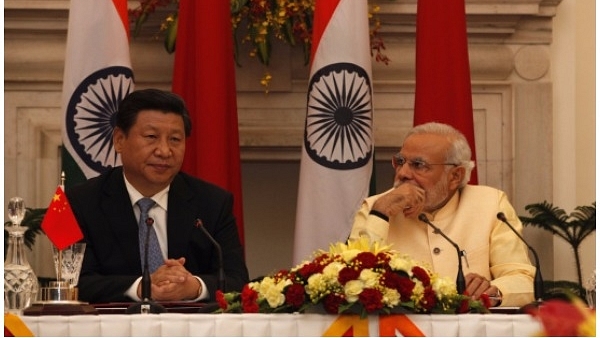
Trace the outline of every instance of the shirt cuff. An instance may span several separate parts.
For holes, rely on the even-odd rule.
[[[129,297],[135,301],[140,301],[142,300],[138,297],[137,292],[138,286],[141,281],[142,277],[140,277],[126,290],[125,295]]]

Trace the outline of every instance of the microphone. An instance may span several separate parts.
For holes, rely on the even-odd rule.
[[[457,289],[458,294],[463,294],[466,289],[466,282],[464,274],[462,268],[462,258],[465,254],[465,252],[460,250],[459,246],[453,241],[437,227],[431,223],[425,214],[421,213],[418,217],[419,220],[425,223],[434,229],[434,233],[439,234],[455,247],[458,257],[458,271],[456,279]]]
[[[148,230],[146,234],[144,252],[144,261],[143,272],[141,282],[141,297],[142,301],[134,304],[127,308],[126,313],[129,314],[134,314],[163,313],[167,311],[163,306],[152,301],[151,296],[151,278],[149,269],[148,254],[150,231],[153,225],[154,221],[152,218],[147,218],[145,222],[148,227]]]
[[[226,292],[226,282],[224,270],[223,258],[222,249],[220,245],[208,231],[204,226],[201,219],[197,218],[195,223],[195,227],[201,230],[209,240],[215,247],[217,252],[218,260],[218,287],[220,291]]]
[[[527,247],[532,253],[535,259],[535,265],[536,271],[534,279],[534,297],[537,302],[541,302],[543,294],[543,279],[541,273],[540,264],[539,259],[537,253],[525,240],[508,221],[504,213],[500,211],[497,215],[497,219],[501,221],[508,226]]]

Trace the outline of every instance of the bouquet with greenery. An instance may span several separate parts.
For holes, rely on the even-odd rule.
[[[488,312],[489,302],[474,301],[470,297],[458,294],[455,283],[449,279],[440,277],[425,267],[419,265],[408,256],[399,253],[380,243],[372,243],[366,238],[331,245],[329,251],[316,251],[313,260],[304,262],[289,270],[284,270],[245,285],[242,291],[229,293],[217,292],[217,299],[222,312],[253,313],[278,313],[303,312],[317,310],[332,314],[355,313],[364,317],[369,314],[409,313],[464,313],[471,312],[484,313]]]

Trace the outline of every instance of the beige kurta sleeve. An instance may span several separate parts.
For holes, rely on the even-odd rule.
[[[355,216],[353,225],[350,236],[351,239],[356,239],[362,236],[368,236],[371,240],[371,241],[386,242],[387,240],[389,228],[389,222],[388,222],[377,216],[369,214],[372,207],[375,202],[382,194],[369,197],[363,201],[361,207]]]

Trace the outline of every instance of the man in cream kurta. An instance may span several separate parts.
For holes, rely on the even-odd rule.
[[[408,254],[413,258],[428,265],[439,275],[455,279],[458,271],[458,255],[455,247],[417,217],[422,213],[437,227],[466,252],[462,262],[463,271],[466,276],[467,293],[477,299],[484,293],[494,297],[493,306],[522,306],[533,301],[533,278],[535,271],[528,258],[527,248],[509,228],[496,218],[497,212],[503,212],[517,231],[522,232],[522,225],[504,193],[491,187],[466,185],[473,167],[470,150],[464,136],[450,126],[436,123],[429,123],[414,128],[407,136],[400,151],[394,158],[393,164],[396,169],[394,188],[381,194],[367,198],[356,216],[350,237],[355,238],[366,235],[373,240],[384,241],[400,252]]]

